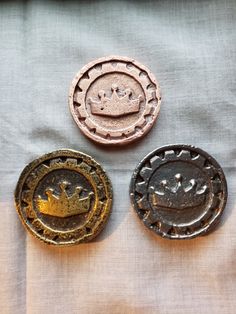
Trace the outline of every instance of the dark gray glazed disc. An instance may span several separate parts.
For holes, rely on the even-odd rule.
[[[191,238],[208,233],[217,223],[224,209],[227,199],[227,186],[225,177],[222,169],[215,159],[201,149],[187,145],[169,145],[157,149],[149,154],[139,163],[134,172],[131,180],[130,189],[130,195],[133,206],[139,217],[147,227],[159,235],[171,239],[182,239]]]

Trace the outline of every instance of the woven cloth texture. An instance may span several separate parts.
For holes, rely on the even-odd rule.
[[[236,2],[232,0],[201,1],[196,0],[160,1],[0,1],[0,136],[1,142],[0,161],[0,312],[4,314],[100,313],[125,314],[155,313],[159,314],[208,313],[235,314],[236,308],[236,123]],[[69,248],[57,248],[47,246],[26,233],[15,211],[13,193],[19,174],[27,163],[43,154],[61,148],[72,148],[91,155],[104,166],[112,182],[114,191],[113,213],[104,231],[95,241]],[[216,231],[207,236],[185,241],[173,241],[162,239],[146,229],[136,216],[130,204],[128,190],[132,172],[140,159],[155,148],[171,143],[183,143],[196,145],[213,155],[222,166],[227,177],[229,196],[224,216]],[[132,57],[150,68],[159,81],[163,99],[160,116],[149,134],[136,143],[119,149],[101,148],[85,138],[74,123],[68,108],[68,90],[74,75],[88,62],[96,58],[112,54]]]

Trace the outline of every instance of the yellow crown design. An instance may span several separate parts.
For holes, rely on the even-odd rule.
[[[207,189],[208,191],[207,185],[200,184],[194,179],[189,180],[186,184],[183,182],[183,178],[181,174],[175,174],[175,183],[173,184],[166,180],[162,180],[160,183],[160,187],[156,190],[151,186],[149,189],[149,193],[151,193],[151,197],[153,205],[155,206],[167,208],[174,208],[181,209],[195,207],[200,206],[205,201],[206,197]]]
[[[108,116],[113,117],[117,117],[133,113],[139,112],[140,108],[140,103],[142,100],[142,95],[139,95],[137,99],[131,99],[132,91],[129,89],[124,90],[122,97],[118,95],[118,85],[113,84],[111,88],[112,94],[110,98],[107,97],[104,90],[100,90],[98,94],[99,101],[89,98],[89,102],[91,107],[92,114],[97,115]]]
[[[80,199],[80,195],[82,191],[82,187],[76,187],[74,192],[72,196],[68,196],[66,189],[69,183],[64,181],[59,184],[61,191],[61,195],[57,196],[53,194],[53,189],[45,189],[45,193],[47,196],[47,200],[42,199],[41,196],[38,196],[37,203],[38,210],[42,213],[47,215],[64,218],[67,217],[84,213],[88,212],[90,208],[91,203],[91,199],[94,194],[93,192],[90,192],[87,197],[81,198]]]

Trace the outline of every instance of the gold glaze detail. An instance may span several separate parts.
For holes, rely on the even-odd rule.
[[[59,246],[67,246],[89,241],[98,235],[104,227],[111,213],[112,199],[112,187],[110,181],[102,167],[93,159],[89,156],[80,152],[71,150],[60,150],[46,154],[27,165],[21,174],[15,190],[15,202],[18,213],[23,224],[30,233],[43,242]],[[71,173],[71,180],[65,179],[63,172]],[[45,183],[41,189],[42,184],[50,175],[52,179],[50,184]],[[87,188],[84,187],[86,181]]]
[[[82,191],[82,187],[79,186],[75,188],[75,192],[72,196],[68,196],[66,191],[66,187],[70,184],[68,182],[64,181],[60,183],[61,195],[57,196],[53,194],[53,189],[48,188],[44,191],[47,196],[47,200],[42,199],[42,197],[38,195],[37,203],[38,209],[41,213],[52,216],[59,217],[63,218],[88,212],[90,208],[91,199],[94,194],[93,191],[89,193],[88,197],[80,198],[80,194]]]

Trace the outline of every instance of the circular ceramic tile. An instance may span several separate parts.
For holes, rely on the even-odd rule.
[[[49,244],[60,245],[71,245],[91,240],[102,230],[110,214],[112,202],[112,189],[111,184],[105,172],[99,164],[89,156],[80,152],[69,150],[58,150],[45,155],[35,160],[25,167],[18,181],[15,193],[15,201],[18,213],[25,227],[35,236],[41,240]]]
[[[147,227],[163,237],[174,239],[179,239],[192,238],[209,232],[218,221],[224,209],[227,198],[227,187],[225,177],[222,169],[214,158],[199,148],[187,145],[171,145],[159,148],[147,155],[138,165],[133,174],[130,187],[130,193],[133,206],[139,217]]]
[[[160,91],[157,81],[148,69],[136,61],[126,57],[111,56],[96,60],[83,67],[73,80],[70,91],[69,98],[69,104],[72,115],[75,121],[83,133],[91,139],[102,144],[126,144],[138,139],[147,133],[153,125],[159,113],[161,100]]]

